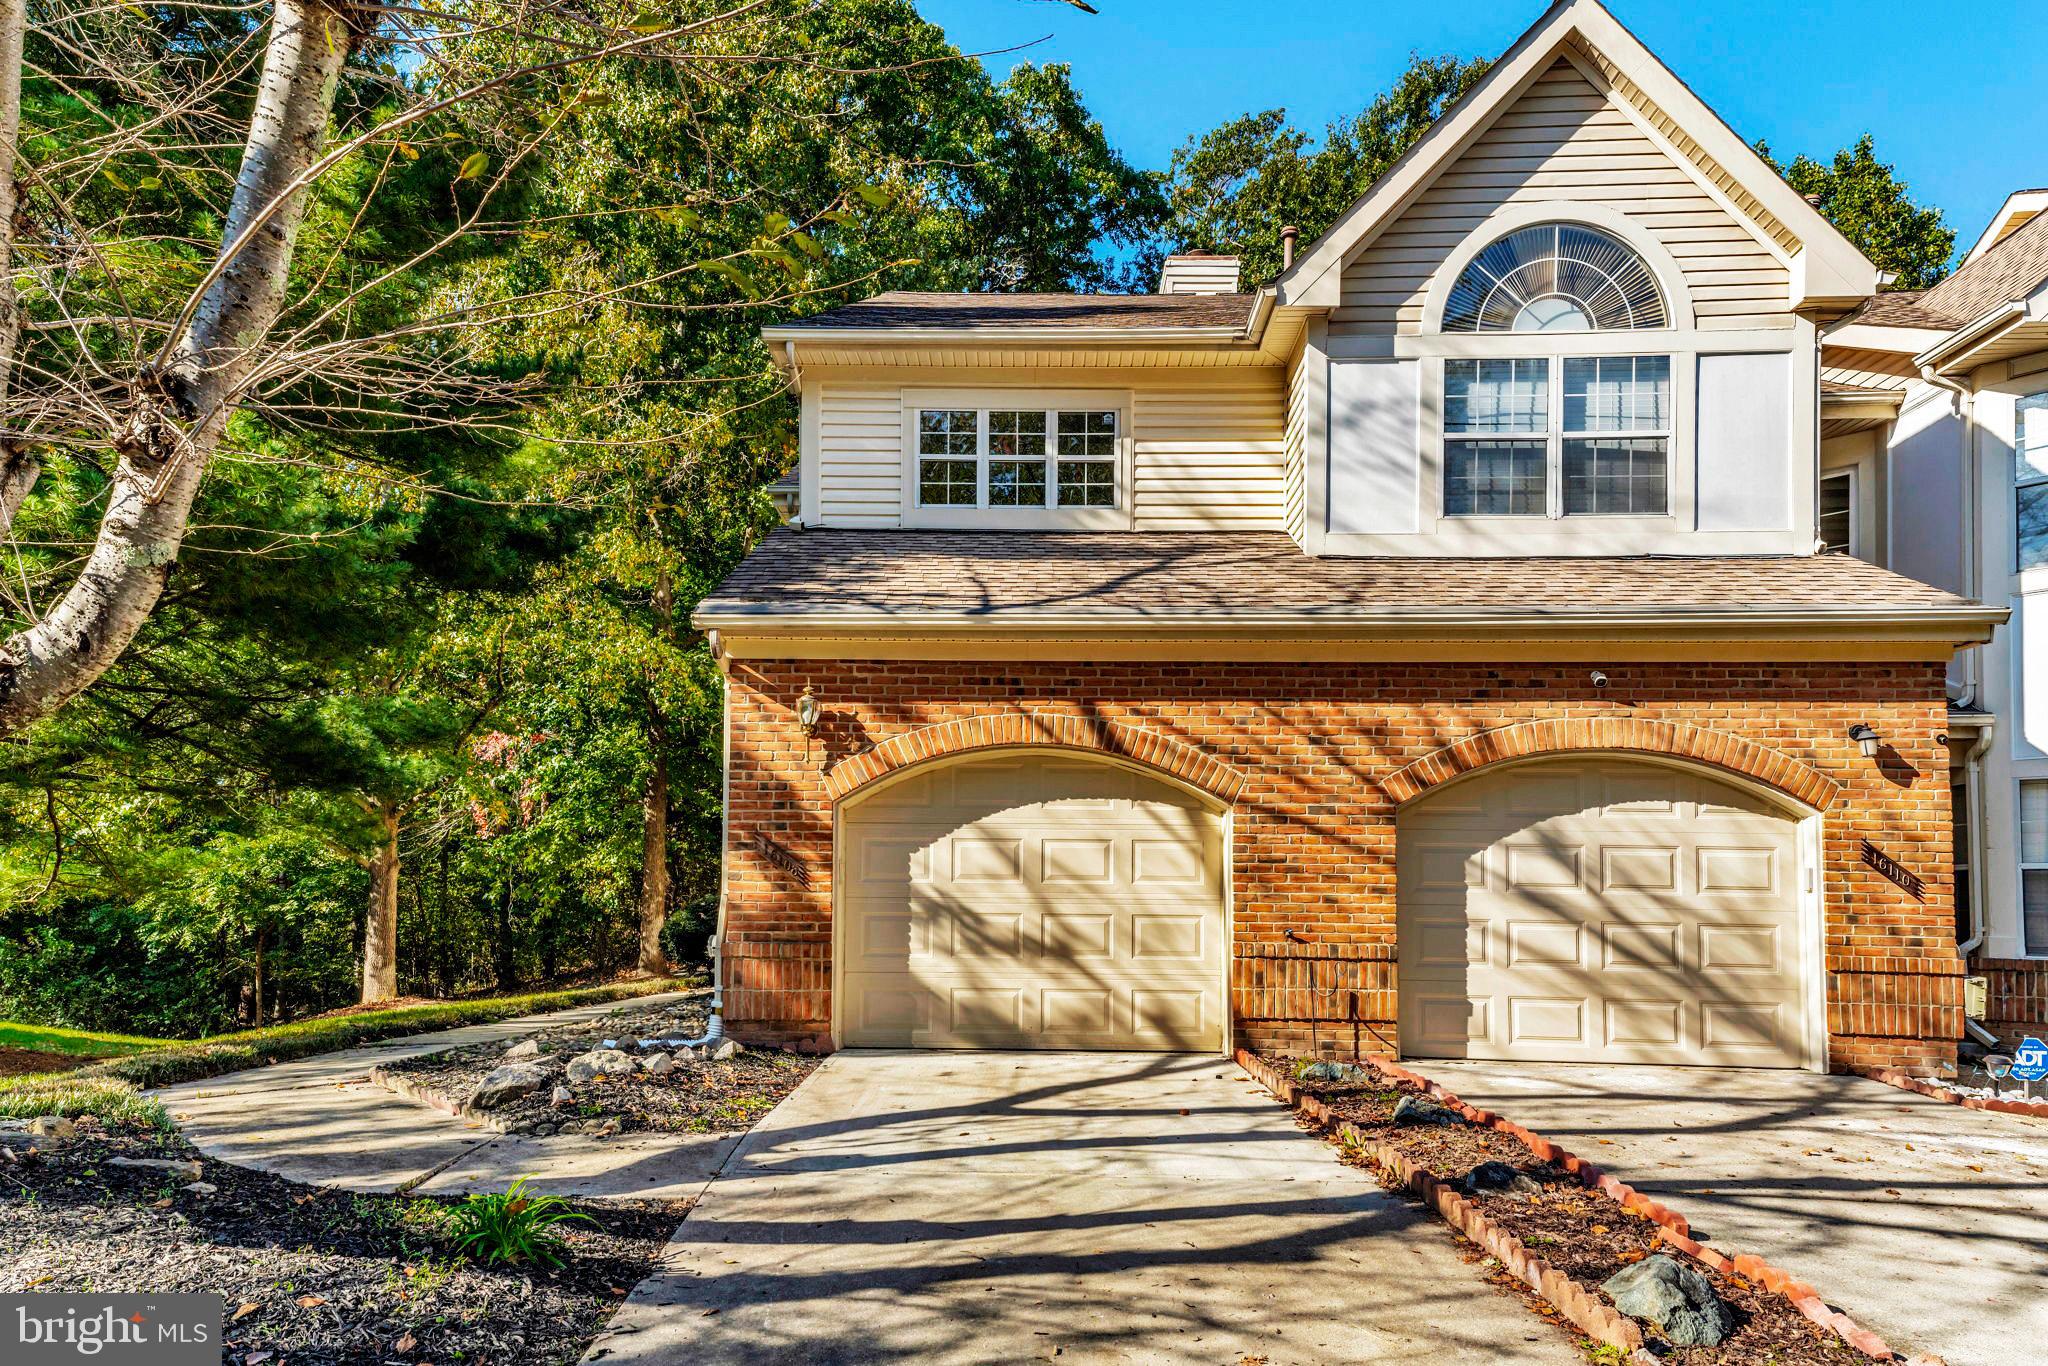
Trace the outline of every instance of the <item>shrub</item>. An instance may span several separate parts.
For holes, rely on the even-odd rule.
[[[589,1216],[573,1209],[564,1198],[552,1195],[527,1195],[524,1177],[503,1192],[473,1194],[452,1210],[456,1248],[465,1256],[488,1264],[537,1262],[549,1266],[560,1266],[563,1241],[553,1230],[555,1225],[574,1219],[595,1223]]]

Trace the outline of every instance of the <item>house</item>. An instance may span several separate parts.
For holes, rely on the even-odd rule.
[[[1275,280],[1244,289],[1230,257],[1175,256],[1152,296],[885,294],[764,332],[802,397],[797,509],[695,612],[726,673],[727,831],[719,939],[726,1019],[742,1037],[836,1047],[1392,1050],[1423,1056],[1820,1067],[1952,1059],[1963,1022],[1950,837],[1948,678],[1956,650],[1989,641],[2005,610],[1848,555],[1818,553],[1842,520],[1822,495],[1820,432],[1839,402],[1822,369],[1822,330],[1872,303],[1878,272],[1598,3],[1574,0],[1550,8],[1456,108]]]
[[[1924,291],[1881,294],[1823,331],[1822,505],[1838,526],[1831,543],[1933,585],[2011,607],[2014,626],[1954,659],[1947,683],[1956,836],[1957,938],[1984,995],[1975,1029],[1984,1043],[2048,1031],[2048,655],[2048,403],[2048,189],[2013,193],[1951,277]]]

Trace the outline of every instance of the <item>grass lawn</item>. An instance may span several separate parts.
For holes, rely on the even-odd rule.
[[[167,1123],[157,1102],[139,1093],[147,1089],[300,1058],[388,1038],[484,1023],[581,1005],[620,1000],[699,985],[699,978],[670,978],[467,1000],[407,1004],[383,1010],[364,1010],[218,1036],[194,1042],[162,1041],[8,1025],[37,1035],[72,1036],[80,1040],[123,1040],[141,1048],[64,1073],[0,1078],[0,1118],[93,1113],[111,1122]],[[16,1044],[62,1051],[61,1043]]]
[[[46,1027],[10,1021],[0,1021],[0,1046],[93,1057],[116,1057],[174,1045],[177,1041],[157,1038]]]

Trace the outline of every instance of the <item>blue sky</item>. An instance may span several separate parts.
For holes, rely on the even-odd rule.
[[[1609,7],[1746,140],[1767,138],[1775,153],[1827,156],[1868,130],[1921,202],[1941,206],[1966,248],[2011,188],[2048,185],[2048,143],[2038,56],[2048,32],[2048,15],[2030,3],[1899,4],[1873,0],[1612,0]],[[986,58],[998,75],[1022,59],[1071,62],[1078,86],[1116,144],[1138,164],[1161,168],[1184,138],[1245,111],[1285,106],[1296,125],[1313,132],[1360,107],[1404,68],[1410,54],[1497,55],[1544,10],[1543,4],[1450,0],[1419,4],[1182,0],[1092,0],[1100,14],[1091,17],[1054,0],[916,0],[920,11],[967,51],[987,51],[1050,36],[1027,52]]]

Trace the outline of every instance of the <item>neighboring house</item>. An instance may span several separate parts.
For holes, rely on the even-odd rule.
[[[2013,193],[1953,275],[1927,291],[1882,294],[1825,331],[1823,342],[1822,532],[1835,517],[1833,544],[1939,587],[2012,607],[2013,625],[1987,645],[1958,655],[1948,681],[1956,832],[1957,936],[1984,988],[1983,1026],[2005,1039],[2048,1029],[2048,214],[2048,189]]]
[[[1819,546],[1876,533],[1822,493],[1819,425],[1857,407],[1821,381],[1819,329],[1868,303],[1877,271],[1597,3],[1554,5],[1431,132],[1272,284],[1241,293],[1230,258],[1176,256],[1149,297],[887,294],[765,332],[802,396],[798,510],[695,613],[726,671],[727,831],[720,941],[727,1021],[742,1036],[842,1046],[1397,1049],[1412,1055],[1817,1067],[1952,1059],[1963,1020],[1952,883],[1945,679],[1956,649],[1986,641],[2005,612]]]

